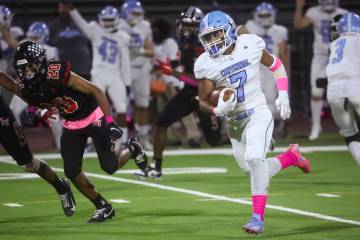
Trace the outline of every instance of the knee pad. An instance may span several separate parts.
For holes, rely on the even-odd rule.
[[[110,166],[110,164],[104,165],[104,164],[102,165],[101,163],[101,166],[102,170],[106,172],[107,174],[112,175],[116,172],[118,168],[117,167],[117,158],[116,160],[116,164],[113,164],[113,166]]]
[[[355,141],[360,142],[360,134],[358,133],[355,134],[355,135],[347,137],[344,137],[344,139],[347,145],[349,145],[351,142]]]
[[[25,170],[27,172],[31,173],[35,173],[39,172],[39,169],[40,171],[42,161],[41,160],[37,158],[32,158],[34,159],[30,162],[26,164],[22,165],[21,164],[21,168]]]

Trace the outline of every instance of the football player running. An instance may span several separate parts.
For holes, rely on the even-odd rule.
[[[356,114],[360,117],[360,99],[359,95],[360,89],[360,81],[359,83],[360,70],[358,66],[360,66],[360,61],[359,57],[360,53],[360,17],[354,13],[347,13],[341,16],[337,24],[336,31],[332,32],[333,40],[330,45],[330,59],[326,69],[326,73],[328,82],[327,87],[327,98],[329,102],[335,122],[339,128],[339,132],[343,136],[348,148],[356,162],[360,165],[360,136],[358,127],[354,115]]]
[[[90,200],[97,209],[88,222],[100,222],[110,219],[116,214],[112,207],[98,191],[82,171],[82,162],[85,145],[88,137],[93,139],[101,167],[106,173],[112,174],[126,163],[131,157],[140,168],[147,168],[147,158],[141,146],[136,139],[129,139],[128,149],[121,151],[117,149],[117,143],[123,132],[115,123],[110,110],[109,104],[103,92],[96,86],[71,71],[71,64],[66,61],[47,61],[45,50],[40,44],[30,41],[22,42],[17,48],[14,57],[14,66],[20,79],[17,84],[6,74],[0,71],[0,84],[8,90],[21,97],[30,104],[49,110],[45,115],[51,118],[52,113],[59,112],[60,116],[64,119],[63,124],[64,129],[61,138],[61,153],[64,163],[64,172],[66,177],[70,179],[80,192]],[[74,205],[73,198],[69,205]]]
[[[296,0],[296,7],[294,17],[294,27],[299,29],[308,27],[312,25],[314,33],[313,56],[311,66],[311,74],[310,78],[311,84],[311,105],[312,125],[309,140],[314,140],[318,138],[321,131],[321,112],[323,104],[322,99],[325,90],[316,86],[316,79],[325,77],[326,66],[328,62],[329,56],[330,35],[329,32],[331,20],[336,15],[345,13],[346,9],[339,8],[339,0],[319,0],[319,5],[309,8],[303,17],[303,8],[305,4],[305,0]]]
[[[135,99],[135,127],[141,142],[146,149],[152,149],[152,146],[149,140],[150,124],[149,114],[150,92],[151,75],[152,65],[152,59],[154,55],[154,46],[152,38],[152,34],[150,24],[147,20],[144,20],[144,10],[140,1],[134,0],[128,0],[122,5],[121,10],[120,29],[128,33],[131,37],[130,44],[131,71],[132,75],[132,89]]]
[[[221,121],[216,116],[200,111],[198,99],[196,99],[198,92],[198,83],[195,79],[194,72],[194,61],[202,54],[204,50],[197,36],[200,22],[204,15],[200,8],[191,6],[181,13],[178,22],[179,45],[180,55],[180,61],[173,61],[169,64],[158,60],[159,67],[164,74],[173,76],[185,83],[185,86],[173,97],[169,101],[156,120],[156,125],[154,137],[154,151],[153,160],[151,163],[151,170],[148,175],[156,179],[161,177],[162,173],[162,169],[163,153],[165,146],[167,135],[167,130],[173,123],[194,112],[196,112],[199,118],[201,127],[207,142],[210,146],[215,146],[220,144],[221,134]],[[179,65],[183,67],[183,72],[175,70]]]
[[[108,93],[117,115],[117,122],[123,131],[122,146],[127,142],[128,132],[126,125],[127,97],[126,90],[126,86],[129,86],[131,81],[131,73],[129,53],[129,46],[130,38],[128,34],[118,29],[120,16],[118,10],[112,6],[107,6],[102,9],[98,15],[98,22],[94,21],[88,23],[75,8],[70,11],[70,15],[73,20],[81,30],[90,40],[92,44],[93,59],[91,73],[91,81],[103,91]]]
[[[288,31],[285,27],[275,23],[276,14],[276,10],[273,5],[267,2],[263,2],[256,6],[254,13],[254,19],[246,21],[245,28],[248,33],[255,34],[261,37],[264,41],[266,45],[266,50],[270,53],[281,59],[286,70],[288,70],[288,47],[287,43],[288,39]],[[281,119],[275,105],[275,100],[277,96],[277,90],[274,81],[269,81],[269,78],[273,78],[271,71],[266,67],[260,64],[260,76],[261,86],[265,96],[268,105],[273,115],[274,121],[274,138],[286,137],[286,129],[285,122]]]
[[[75,202],[68,181],[63,178],[58,176],[48,165],[47,163],[34,156],[30,150],[26,139],[20,124],[16,120],[8,105],[3,100],[0,96],[0,143],[11,157],[15,160],[17,164],[23,168],[26,172],[35,173],[54,187],[60,197],[62,207],[66,216],[72,216],[75,208]]]
[[[250,34],[244,34],[237,36],[235,23],[230,16],[220,11],[213,11],[204,16],[200,24],[199,38],[206,51],[196,60],[194,68],[195,76],[200,81],[199,88],[200,107],[204,111],[210,112],[218,116],[224,116],[228,132],[232,144],[234,157],[242,170],[250,175],[253,209],[253,214],[248,223],[243,226],[245,232],[258,234],[264,232],[264,214],[267,198],[270,179],[280,171],[290,166],[296,166],[306,173],[311,171],[310,163],[301,155],[297,144],[291,144],[286,152],[275,157],[266,158],[273,130],[273,119],[260,86],[259,73],[260,64],[264,65],[270,69],[275,79],[275,83],[279,93],[276,103],[282,119],[288,119],[291,113],[287,91],[289,86],[286,72],[281,60],[268,52],[265,48],[266,44],[260,37]],[[210,98],[214,87],[223,89],[220,93],[217,107],[210,105]],[[232,90],[234,94],[226,101],[222,98],[227,90]]]
[[[36,21],[30,25],[28,29],[26,34],[27,40],[35,41],[42,45],[45,48],[47,57],[49,59],[54,59],[54,60],[58,59],[58,51],[56,47],[51,46],[47,44],[49,39],[49,29],[46,23],[40,21]],[[16,119],[20,124],[20,118],[21,114],[29,105],[22,99],[16,95],[14,95],[11,100],[10,104],[10,108],[13,112]],[[51,121],[50,125],[53,135],[54,141],[58,150],[60,150],[60,139],[62,132],[62,126],[60,122],[60,118],[58,116],[55,120]],[[20,42],[15,38],[13,37],[5,26],[0,26],[2,35],[5,41],[8,43],[11,48],[16,49]]]

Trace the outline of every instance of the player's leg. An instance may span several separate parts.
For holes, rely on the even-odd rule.
[[[137,166],[145,173],[147,173],[147,168],[148,162],[147,157],[144,150],[136,138],[130,138],[127,144],[127,149],[121,149],[120,150],[118,140],[112,140],[110,134],[109,130],[103,118],[98,121],[98,124],[93,124],[92,126],[88,126],[88,132],[94,141],[95,147],[97,152],[101,167],[106,173],[110,174],[114,174],[117,170],[125,165],[130,159],[134,159]]]
[[[311,131],[309,136],[309,140],[314,140],[318,138],[321,131],[321,113],[323,104],[322,99],[324,93],[324,89],[316,87],[316,78],[324,78],[326,75],[325,71],[328,59],[329,58],[325,55],[314,54],[312,61],[311,68],[311,98],[310,105],[311,109],[312,121]]]
[[[181,121],[186,131],[186,138],[187,136],[188,145],[193,148],[200,147],[200,143],[199,141],[201,137],[201,134],[194,115],[192,114],[188,114],[190,115],[185,116]]]
[[[271,113],[266,105],[256,108],[254,111],[246,125],[244,132],[246,146],[245,150],[245,158],[249,165],[253,208],[253,215],[249,222],[243,226],[244,231],[251,233],[262,233],[264,229],[264,215],[268,192],[270,178],[268,165],[265,158],[272,136],[273,126],[273,121]]]
[[[96,208],[95,212],[89,220],[88,222],[101,222],[111,218],[116,215],[112,207],[105,199],[95,188],[95,187],[90,181],[87,177],[82,171],[82,162],[84,150],[87,139],[89,135],[86,133],[86,129],[74,130],[69,130],[65,128],[64,129],[61,139],[61,153],[64,163],[64,172],[66,176],[70,179],[79,191],[93,203]]]
[[[124,82],[120,79],[114,79],[111,83],[109,88],[108,91],[109,97],[111,98],[116,114],[117,123],[122,130],[123,131],[123,135],[121,139],[121,145],[123,149],[128,139],[128,130],[126,124],[127,99],[126,88]]]
[[[37,174],[51,185],[52,185],[59,195],[61,199],[64,212],[67,216],[71,216],[73,212],[72,206],[68,206],[67,202],[68,202],[70,196],[72,195],[70,187],[66,180],[57,176],[57,175],[46,163],[35,157],[33,157],[20,124],[16,121],[12,113],[6,104],[0,103],[0,115],[3,120],[2,124],[0,124],[0,141],[4,148],[25,171]]]
[[[160,114],[156,122],[153,144],[154,144],[152,165],[153,171],[151,171],[151,176],[155,178],[160,178],[162,174],[162,165],[163,153],[167,137],[167,131],[168,127],[185,116],[193,112],[193,97],[192,93],[189,89],[183,88],[171,99]]]
[[[240,168],[246,175],[250,175],[250,170],[249,165],[245,158],[245,152],[246,148],[245,141],[245,135],[242,127],[238,120],[232,119],[228,118],[230,119],[226,119],[226,121],[227,131],[232,145],[233,153],[234,157]]]
[[[28,106],[28,104],[26,102],[16,95],[15,94],[12,98],[9,106],[12,111],[17,122],[21,124],[21,120],[20,118],[21,114]]]
[[[60,149],[60,141],[62,133],[63,127],[59,115],[56,120],[51,122],[51,129],[54,141],[56,146],[59,151]]]
[[[354,110],[358,115],[360,112],[360,97],[353,97],[349,99],[342,98],[338,99],[329,99],[329,102],[334,120],[339,128],[339,132],[344,138],[349,150],[356,162],[360,165],[360,136],[359,132],[354,116]]]
[[[151,76],[149,67],[145,64],[142,68],[133,68],[132,73],[134,74],[133,89],[135,96],[135,128],[137,132],[141,142],[145,149],[152,149],[153,147],[149,140],[150,136],[149,136],[151,128],[150,121],[150,111],[149,107],[150,99],[150,88]]]
[[[198,102],[194,100],[194,108],[199,118],[201,127],[203,131],[205,138],[207,142],[210,146],[217,146],[220,144],[221,138],[221,121],[219,118],[212,114],[207,113],[200,111],[199,107]]]

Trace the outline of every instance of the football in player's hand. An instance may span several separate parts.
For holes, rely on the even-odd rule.
[[[210,99],[210,103],[214,106],[217,106],[220,95],[220,93],[222,89],[216,89],[212,91]],[[232,89],[228,89],[224,91],[223,101],[228,101],[233,94],[235,94],[235,93]]]

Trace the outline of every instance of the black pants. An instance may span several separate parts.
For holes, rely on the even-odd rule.
[[[10,155],[11,155],[18,165],[24,165],[31,162],[33,160],[33,156],[30,150],[26,139],[20,124],[16,121],[12,112],[9,108],[7,104],[0,99],[0,142],[8,153]]]
[[[201,111],[200,112],[199,103],[195,98],[198,93],[198,89],[191,86],[185,85],[186,86],[182,89],[172,98],[170,100],[158,117],[156,124],[162,127],[168,127],[175,122],[195,111],[199,118],[201,127],[202,127],[204,134],[206,140],[210,146],[215,146],[219,144],[221,137],[221,120],[215,116]]]
[[[63,133],[61,139],[61,153],[64,163],[64,170],[65,176],[71,179],[75,178],[82,170],[82,163],[84,151],[87,139],[89,136],[93,139],[96,150],[100,163],[101,168],[108,174],[113,174],[117,170],[118,166],[114,143],[111,140],[110,135],[110,131],[106,125],[104,118],[103,118],[84,128],[75,130],[71,130],[64,128]]]

